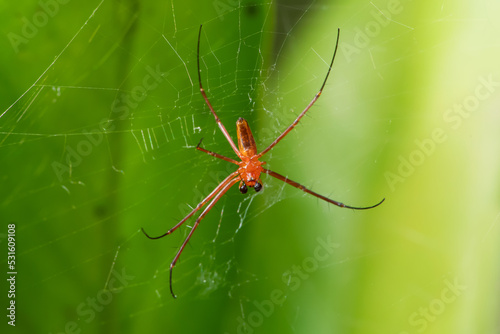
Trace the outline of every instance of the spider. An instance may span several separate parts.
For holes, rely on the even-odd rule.
[[[249,186],[257,192],[261,191],[263,187],[260,175],[264,173],[325,201],[340,207],[358,210],[365,210],[379,206],[385,199],[372,206],[364,207],[349,206],[321,195],[282,175],[261,166],[266,163],[258,160],[268,152],[292,130],[306,113],[320,97],[332,68],[339,43],[340,29],[338,29],[336,44],[333,56],[321,88],[311,101],[288,128],[284,131],[264,150],[258,154],[255,141],[247,121],[241,117],[236,121],[238,146],[237,148],[230,135],[217,115],[208,98],[202,85],[200,65],[200,44],[202,25],[200,25],[198,37],[197,52],[197,66],[200,92],[208,107],[215,118],[216,122],[240,161],[207,150],[201,147],[202,138],[196,147],[196,149],[212,156],[237,165],[238,169],[227,177],[183,219],[165,233],[153,238],[141,229],[144,234],[150,239],[160,239],[172,233],[204,206],[209,203],[196,220],[188,235],[179,249],[170,265],[170,293],[176,299],[172,286],[172,271],[181,254],[200,222],[208,213],[225,193],[233,186],[239,182],[239,190],[242,194],[246,194]]]

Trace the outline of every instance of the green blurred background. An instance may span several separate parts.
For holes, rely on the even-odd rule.
[[[41,1],[0,2],[1,56],[0,69],[0,202],[2,266],[7,277],[7,224],[16,224],[16,327],[8,326],[5,315],[1,328],[20,333],[428,333],[499,333],[499,299],[500,53],[500,5],[495,1],[266,1],[223,0],[207,1]],[[337,208],[263,175],[264,192],[241,195],[236,187],[228,192],[203,220],[174,270],[175,301],[168,291],[168,266],[195,219],[165,239],[150,241],[140,231],[141,226],[154,236],[173,226],[235,167],[193,149],[203,136],[205,148],[229,156],[234,154],[218,129],[197,88],[196,43],[199,24],[203,23],[201,59],[203,82],[213,106],[234,138],[237,117],[247,118],[261,150],[273,140],[311,100],[323,81],[335,44],[337,28],[341,28],[339,53],[322,97],[293,132],[265,157],[270,168],[334,199],[356,206],[370,205],[385,197],[383,205],[367,212]],[[8,286],[3,278],[1,301],[6,314]]]

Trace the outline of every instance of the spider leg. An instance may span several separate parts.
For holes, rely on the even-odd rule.
[[[313,99],[299,115],[293,123],[282,133],[265,149],[260,153],[256,156],[259,158],[261,157],[269,151],[282,139],[297,125],[300,120],[319,98],[324,88],[332,68],[337,51],[339,43],[340,29],[338,29],[338,32],[336,44],[333,56],[323,83],[320,89]]]
[[[198,150],[208,154],[214,157],[239,165],[239,164],[236,160],[223,156],[219,154],[205,149],[200,146],[203,139],[202,137],[196,148]]]
[[[270,170],[263,168],[263,172],[280,180],[286,183],[303,191],[323,200],[330,203],[340,207],[358,210],[362,210],[369,209],[376,207],[384,202],[385,198],[378,203],[374,205],[366,207],[357,207],[349,206],[337,201],[328,198],[324,196],[314,192],[308,189],[302,185],[296,182],[289,179],[288,178]]]
[[[238,172],[236,171],[232,173],[217,186],[207,197],[196,206],[193,210],[178,223],[170,229],[165,233],[161,235],[156,237],[152,237],[146,233],[144,229],[141,227],[142,232],[150,239],[159,239],[164,237],[172,233],[178,228],[196,212],[201,208],[207,203],[228,184],[232,182],[232,179],[238,176]]]
[[[170,265],[170,291],[173,297],[176,298],[176,296],[173,291],[172,284],[172,270],[175,265],[181,254],[200,222],[204,217],[213,207],[224,194],[234,185],[239,181],[239,178],[234,178],[224,185],[224,186],[215,197],[214,197],[210,203],[204,210],[197,219],[191,230],[178,251],[176,255]]]
[[[214,116],[217,123],[220,129],[233,149],[237,156],[241,158],[241,155],[236,146],[234,142],[226,129],[217,115],[208,98],[202,85],[200,65],[200,41],[201,37],[202,25],[200,25],[199,32],[198,40],[197,55],[197,63],[198,73],[199,85],[200,91],[204,99],[210,110]]]

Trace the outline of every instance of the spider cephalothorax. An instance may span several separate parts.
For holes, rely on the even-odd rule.
[[[262,184],[260,180],[260,175],[264,169],[260,166],[266,163],[259,161],[255,141],[247,121],[241,117],[236,121],[238,144],[238,148],[241,155],[241,162],[238,163],[239,167],[238,172],[241,179],[239,190],[243,193],[247,193],[247,187],[253,187],[258,193],[262,188]]]

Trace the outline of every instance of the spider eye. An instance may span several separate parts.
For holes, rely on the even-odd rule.
[[[243,194],[247,193],[247,187],[245,183],[242,183],[239,188],[240,192]]]
[[[258,182],[256,182],[254,186],[255,191],[258,192],[262,189],[262,185]]]

